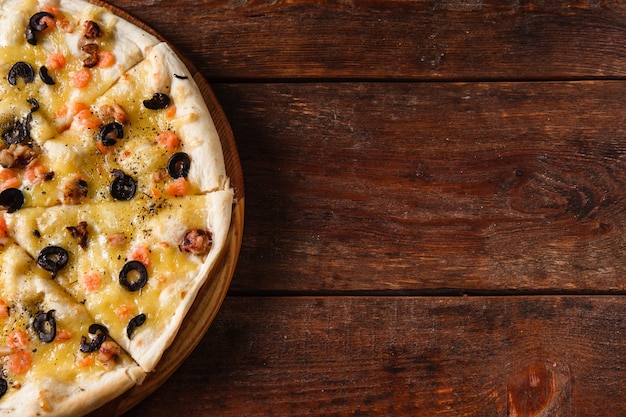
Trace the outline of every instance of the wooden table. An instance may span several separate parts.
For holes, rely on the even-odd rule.
[[[615,2],[506,1],[485,3],[481,0],[304,2],[290,1],[110,0],[113,4],[148,24],[182,51],[209,81],[232,126],[242,161],[246,190],[245,232],[238,267],[222,309],[198,347],[164,386],[125,416],[141,417],[200,416],[624,416],[626,404],[626,142],[626,7]]]

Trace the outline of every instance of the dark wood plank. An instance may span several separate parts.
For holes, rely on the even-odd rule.
[[[377,2],[371,0],[340,2],[280,1],[231,1],[189,0],[183,1],[111,0],[110,3],[123,9],[152,26],[186,54],[211,81],[222,79],[293,79],[308,78],[448,80],[507,79],[555,79],[624,77],[626,73],[625,57],[626,15],[623,6],[616,2],[518,1],[491,2],[482,0],[404,1]]]
[[[384,297],[380,298],[306,297],[252,298],[230,297],[204,340],[177,373],[154,394],[127,415],[137,417],[171,417],[171,409],[184,416],[333,416],[374,415],[527,417],[534,416],[622,416],[626,387],[622,379],[626,364],[626,305],[622,297]]]
[[[624,292],[625,284],[626,169],[626,139],[624,81],[545,83],[461,83],[219,84],[214,87],[233,127],[243,165],[247,196],[246,223],[241,257],[231,289],[236,292],[273,291],[425,291],[432,290],[557,292]]]

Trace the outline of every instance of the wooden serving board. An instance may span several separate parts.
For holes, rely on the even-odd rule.
[[[211,114],[221,140],[227,174],[234,190],[235,196],[230,228],[225,248],[203,287],[201,288],[174,341],[166,351],[154,371],[148,375],[142,385],[134,387],[119,397],[97,410],[90,413],[87,417],[105,417],[120,416],[136,405],[152,393],[172,375],[194,349],[203,337],[216,315],[227,293],[236,265],[242,241],[244,218],[244,186],[242,170],[233,134],[227,119],[212,90],[201,74],[196,70],[191,62],[183,56],[168,42],[188,68],[189,72],[199,87]],[[88,0],[92,3],[107,8],[120,17],[134,24],[165,42],[167,41],[151,28],[122,10],[98,0]]]

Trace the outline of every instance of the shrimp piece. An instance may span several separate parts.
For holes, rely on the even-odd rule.
[[[91,73],[88,69],[80,69],[71,75],[70,83],[72,87],[79,89],[83,89],[88,86],[92,78]]]
[[[172,196],[176,197],[180,197],[186,195],[189,190],[189,182],[185,178],[181,177],[176,179],[173,181],[167,184],[166,189],[167,193]]]
[[[19,350],[7,356],[7,367],[10,373],[19,375],[24,374],[32,367],[32,352],[25,350]]]

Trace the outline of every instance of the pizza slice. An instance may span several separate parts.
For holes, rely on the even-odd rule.
[[[0,364],[0,415],[13,416],[61,416],[82,415],[101,406],[142,381],[146,374],[108,336],[105,329],[91,317],[82,304],[76,302],[48,277],[46,271],[40,268],[31,257],[8,238],[4,237],[0,250]]]
[[[228,190],[201,195],[159,200],[147,205],[141,199],[124,202],[103,202],[96,204],[64,205],[47,208],[25,208],[5,215],[7,227],[17,242],[76,300],[84,305],[97,321],[107,327],[109,333],[133,358],[146,371],[153,370],[165,349],[173,340],[184,317],[223,251],[229,227],[232,202],[232,191]]]

